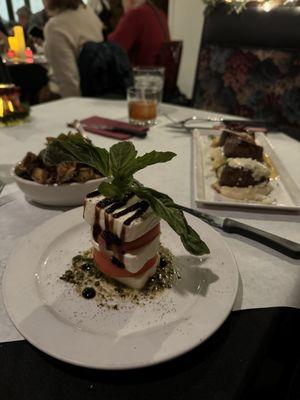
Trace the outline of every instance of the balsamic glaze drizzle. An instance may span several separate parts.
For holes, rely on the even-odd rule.
[[[127,214],[140,208],[142,201],[140,202],[138,202],[128,207],[123,210],[113,214],[113,218],[118,218],[123,216]]]
[[[86,287],[82,292],[82,296],[86,299],[91,299],[95,297],[96,293],[95,289],[91,287]]]
[[[124,200],[125,201],[121,201],[113,203],[110,207],[105,210],[105,211],[107,214],[111,214],[118,209],[126,205],[126,201]]]
[[[102,236],[106,243],[107,248],[110,249],[114,243],[116,246],[121,246],[122,244],[122,242],[120,238],[116,235],[110,231],[106,230],[104,230],[102,234]]]
[[[104,199],[99,201],[96,205],[96,207],[103,208],[104,208],[114,203],[115,201],[115,199],[109,198],[104,198]]]
[[[128,226],[136,219],[142,216],[144,212],[148,209],[149,205],[146,201],[142,201],[141,203],[140,201],[140,207],[135,214],[130,217],[124,221],[124,225]]]
[[[97,239],[100,234],[101,234],[102,230],[99,224],[97,223],[96,222],[93,226],[93,237],[96,242],[97,242]]]
[[[107,249],[111,249],[115,246],[120,248],[125,238],[125,226],[129,226],[134,220],[142,216],[144,212],[148,209],[149,205],[146,201],[142,200],[135,203],[121,211],[115,213],[115,211],[124,206],[134,196],[134,192],[126,192],[122,201],[118,201],[112,198],[104,198],[97,203],[95,209],[95,218],[92,231],[94,240],[97,242],[100,234],[105,241]],[[134,211],[136,211],[133,215],[124,221],[120,237],[112,233],[113,227],[113,220],[121,217]],[[103,230],[100,225],[100,209],[105,207],[105,229]],[[124,268],[122,261],[112,256],[112,262],[120,268]],[[97,196],[100,193],[96,190],[85,196],[88,198],[92,198]],[[108,214],[112,214],[112,218],[110,220]]]
[[[126,268],[125,267],[124,263],[116,258],[117,257],[113,256],[111,258],[111,262],[119,268],[122,269]]]
[[[132,192],[128,192],[124,194],[123,200],[119,201],[117,201],[110,206],[110,207],[105,210],[106,213],[111,214],[118,209],[126,205],[126,204],[134,195],[134,193]]]
[[[93,191],[87,194],[86,197],[87,198],[91,198],[95,197],[99,195],[99,191],[98,190],[94,190],[96,191]]]

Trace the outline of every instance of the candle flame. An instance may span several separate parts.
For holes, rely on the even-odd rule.
[[[14,112],[14,108],[13,104],[11,100],[8,100],[7,104],[8,106],[8,108],[10,112]]]

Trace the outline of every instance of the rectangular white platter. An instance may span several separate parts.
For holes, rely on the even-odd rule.
[[[194,200],[198,206],[208,205],[213,206],[222,206],[267,209],[277,211],[283,210],[300,211],[300,189],[299,189],[278,157],[264,133],[258,132],[255,135],[257,144],[263,146],[265,152],[270,158],[273,165],[278,173],[278,177],[272,181],[273,191],[267,196],[272,202],[259,202],[251,200],[237,200],[226,197],[218,193],[212,188],[212,184],[217,181],[215,173],[212,169],[212,163],[210,157],[210,148],[212,136],[220,135],[220,131],[212,131],[208,134],[198,130],[193,131],[193,169]]]

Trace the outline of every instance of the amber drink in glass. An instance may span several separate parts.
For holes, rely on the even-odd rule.
[[[128,89],[127,94],[128,107],[129,117],[129,122],[137,125],[146,126],[150,126],[156,123],[158,101],[159,97],[159,92],[157,89],[141,88],[135,88],[133,87]]]

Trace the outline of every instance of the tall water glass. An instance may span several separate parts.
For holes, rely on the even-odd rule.
[[[165,73],[165,67],[133,67],[134,81],[134,86],[137,88],[143,88],[154,89],[158,91],[158,102],[160,103],[162,100],[164,83]]]

